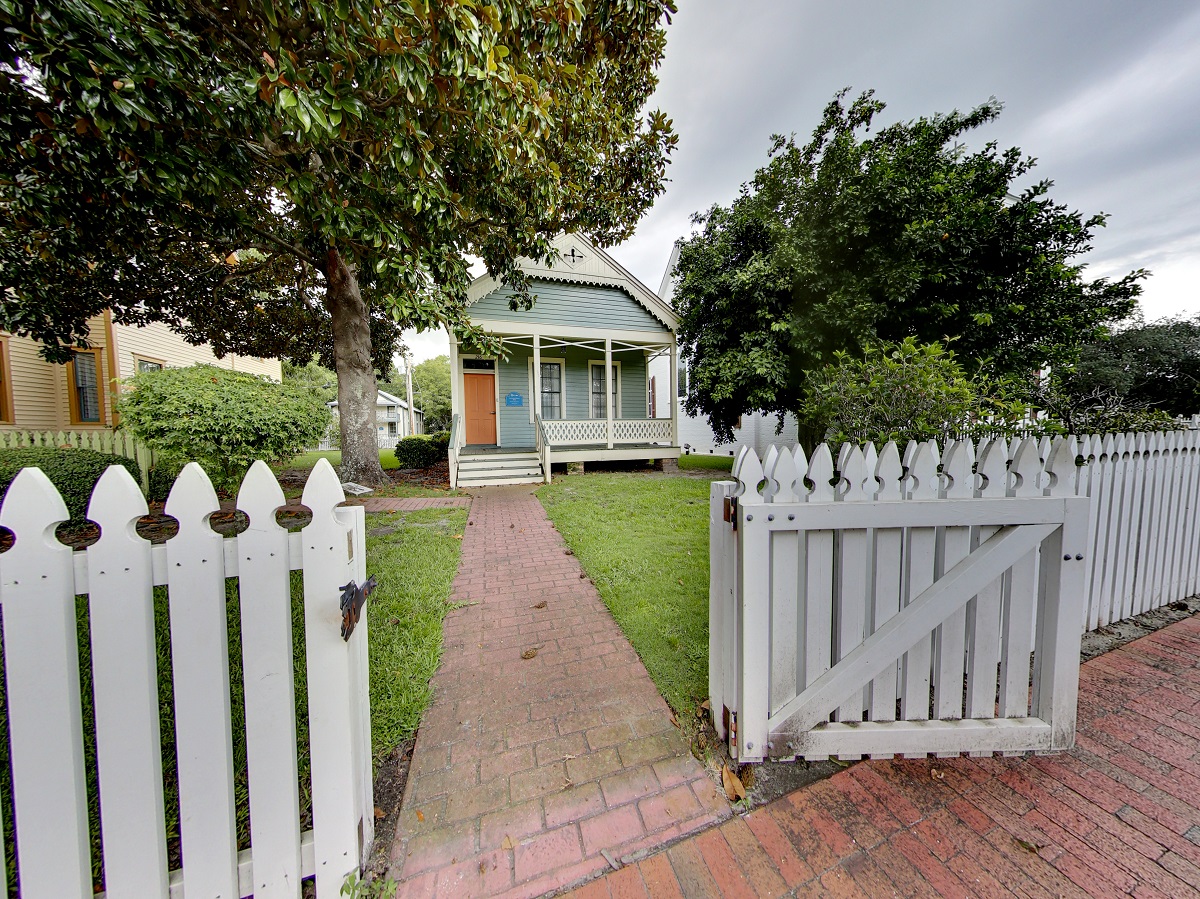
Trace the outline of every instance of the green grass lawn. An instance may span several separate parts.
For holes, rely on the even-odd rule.
[[[367,515],[367,529],[394,528],[390,533],[367,536],[367,571],[378,578],[378,588],[366,604],[370,644],[370,686],[373,751],[376,761],[399,743],[413,736],[432,694],[428,682],[441,659],[442,623],[457,565],[467,514],[465,509],[436,509],[416,512]],[[179,864],[179,818],[167,588],[154,589],[159,679],[160,717],[167,838],[173,868]],[[249,845],[248,785],[238,592],[235,579],[228,579],[226,593],[235,789],[239,849]],[[292,618],[297,709],[297,733],[302,829],[312,827],[302,580],[300,572],[292,572]],[[99,889],[101,884],[101,856],[87,606],[87,596],[77,597],[85,759],[91,823],[93,876]],[[9,892],[16,896],[16,874],[8,742],[0,739],[0,783]],[[0,691],[4,690],[3,668],[0,664]],[[7,730],[0,708],[0,731]]]
[[[679,456],[678,467],[682,470],[704,470],[731,471],[734,460],[733,456],[724,455],[694,454]]]
[[[287,461],[273,466],[276,470],[301,469],[312,469],[322,457],[328,459],[335,468],[341,464],[341,450],[331,450],[329,451],[310,451],[299,455]],[[389,449],[379,449],[379,456],[381,464],[384,469],[395,469],[399,467],[393,451]]]
[[[554,524],[596,584],[603,599],[646,666],[648,672],[673,709],[683,715],[707,695],[708,615],[708,478],[650,476],[627,473],[598,473],[561,477],[537,492]]]

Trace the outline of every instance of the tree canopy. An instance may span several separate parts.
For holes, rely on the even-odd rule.
[[[1079,344],[1132,313],[1145,271],[1135,271],[1118,280],[1086,279],[1078,256],[1090,249],[1093,232],[1106,222],[1103,213],[1086,217],[1048,198],[1052,182],[1044,179],[1025,186],[1036,162],[1016,148],[1001,151],[993,141],[972,152],[962,143],[966,135],[998,117],[1002,107],[994,99],[967,113],[938,114],[880,128],[874,122],[885,106],[868,91],[848,103],[844,89],[829,104],[809,143],[800,147],[790,137],[773,137],[769,160],[728,207],[717,206],[693,217],[698,229],[680,250],[675,293],[683,355],[689,366],[687,411],[706,414],[717,435],[728,439],[737,416],[747,412],[795,412],[800,404],[807,374],[832,362],[839,351],[859,357],[870,341],[914,338],[925,345],[952,338],[955,352],[970,372],[1030,374],[1043,364],[1071,359]]]
[[[519,255],[545,257],[555,233],[580,229],[605,245],[624,238],[658,193],[675,136],[661,112],[643,113],[665,45],[664,20],[675,9],[671,0],[510,0],[250,2],[223,6],[143,0],[0,1],[0,122],[5,130],[0,196],[0,288],[6,292],[0,327],[41,340],[48,358],[64,360],[71,345],[87,343],[87,318],[108,307],[118,322],[168,321],[191,340],[211,342],[215,350],[308,361],[314,352],[338,371],[344,474],[367,483],[381,478],[374,440],[374,370],[385,370],[400,328],[447,326],[466,335],[467,254],[479,257],[528,304],[528,285],[515,265]]]

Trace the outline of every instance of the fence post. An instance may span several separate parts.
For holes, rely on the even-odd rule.
[[[762,761],[767,748],[768,734],[769,659],[763,650],[770,642],[769,574],[770,558],[770,533],[766,526],[766,507],[758,490],[763,474],[761,463],[752,449],[743,446],[733,473],[741,485],[738,506],[738,616],[738,667],[739,671],[737,759],[741,762]]]
[[[727,739],[723,709],[735,702],[737,677],[734,661],[736,657],[736,614],[737,598],[734,588],[734,576],[736,569],[736,551],[735,534],[731,522],[725,520],[725,506],[727,499],[733,496],[738,484],[733,481],[713,481],[710,486],[709,540],[710,576],[709,603],[709,659],[708,678],[711,721],[719,739]]]

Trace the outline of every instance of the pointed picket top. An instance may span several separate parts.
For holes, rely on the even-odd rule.
[[[1045,487],[1045,494],[1051,496],[1075,496],[1077,488],[1078,468],[1077,464],[1078,448],[1075,436],[1059,437],[1054,438],[1050,456],[1046,462],[1045,468],[1047,476]]]
[[[1010,487],[1010,496],[1041,496],[1041,475],[1043,468],[1038,441],[1033,437],[1022,440],[1012,461],[1011,472],[1016,476]]]
[[[179,535],[182,536],[197,529],[211,530],[208,524],[208,516],[220,509],[220,503],[212,483],[207,474],[197,462],[189,462],[181,471],[177,477],[164,507],[166,514],[177,519],[179,523]]]
[[[975,491],[977,497],[1005,497],[1008,493],[1008,446],[1004,438],[995,438],[987,443],[980,453],[975,470],[981,477]]]
[[[820,443],[814,452],[809,464],[807,475],[813,486],[808,498],[808,502],[833,502],[835,494],[832,481],[834,470],[832,455],[827,443]]]
[[[796,485],[799,475],[791,452],[785,449],[781,452],[776,453],[775,458],[769,461],[767,472],[768,484],[774,485],[775,490],[770,501],[781,503],[795,502],[800,494],[804,492],[802,484]]]
[[[322,515],[332,518],[334,509],[346,499],[337,474],[327,458],[322,457],[311,471],[304,488],[301,499],[302,503],[310,509],[313,515],[313,524]]]
[[[915,500],[938,499],[940,485],[938,475],[939,455],[934,441],[927,441],[919,444],[914,452],[909,469],[909,489],[910,497]]]
[[[1038,449],[1039,457],[1045,462],[1049,459],[1052,448],[1052,442],[1049,435],[1043,435],[1038,442]]]
[[[736,459],[732,471],[733,477],[739,482],[739,486],[735,493],[741,504],[756,504],[764,502],[758,486],[764,479],[764,472],[760,461],[755,451],[750,446],[743,446]]]
[[[261,531],[284,531],[275,518],[277,510],[287,502],[283,491],[269,466],[261,460],[256,460],[251,466],[244,478],[237,494],[236,507],[249,517],[249,528]]]
[[[870,476],[863,451],[857,446],[850,445],[850,449],[842,454],[840,466],[839,499],[845,502],[860,502],[869,500],[874,492],[872,483],[869,488],[866,483]]]
[[[59,524],[68,520],[70,515],[62,498],[46,474],[38,467],[27,467],[18,472],[0,503],[0,525],[12,531],[18,543],[24,539],[26,547],[22,552],[35,551],[71,552],[69,548],[57,540],[54,533]],[[40,535],[41,541],[39,548],[37,539]]]
[[[1139,433],[1127,435],[1127,446],[1132,452],[1136,452],[1144,458],[1148,457],[1154,452],[1154,448],[1144,432],[1137,432]]]
[[[903,478],[904,469],[900,456],[899,450],[895,441],[888,441],[880,452],[875,468],[875,476],[878,487],[875,499],[882,501],[898,501],[904,499]]]
[[[920,446],[920,442],[913,440],[909,440],[905,446],[902,457],[902,462],[906,470],[911,469],[912,461],[917,451]]]
[[[866,488],[870,499],[877,491],[878,485],[875,480],[875,474],[877,469],[879,454],[874,442],[869,441],[862,447],[867,474]]]
[[[1102,455],[1110,462],[1118,455],[1117,442],[1116,436],[1111,433],[1107,433],[1102,437],[1101,450]]]
[[[940,492],[943,497],[949,499],[961,499],[974,497],[974,476],[972,472],[971,446],[969,442],[964,440],[955,440],[950,444],[942,461],[942,471],[944,483]]]
[[[98,480],[90,498],[86,517],[100,526],[101,534],[97,544],[114,545],[117,539],[131,539],[140,544],[148,542],[135,531],[137,520],[149,513],[147,502],[137,482],[125,467],[118,465],[110,465]]]
[[[764,479],[762,493],[764,501],[769,503],[774,501],[779,488],[773,477],[773,473],[779,457],[779,451],[776,445],[771,444],[763,459]]]
[[[854,448],[854,444],[847,441],[842,443],[839,448],[836,459],[836,466],[839,471],[842,469],[850,453]]]
[[[797,501],[806,501],[809,492],[808,487],[804,480],[808,472],[809,462],[803,446],[798,442],[792,452],[794,466],[796,474],[795,484],[793,488]]]

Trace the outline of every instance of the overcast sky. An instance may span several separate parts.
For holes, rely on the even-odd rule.
[[[898,3],[878,0],[784,2],[780,0],[679,0],[680,10],[668,28],[668,48],[653,103],[671,117],[681,140],[669,166],[666,190],[629,241],[609,251],[652,289],[658,289],[673,241],[691,233],[690,214],[733,200],[740,185],[765,163],[771,133],[795,133],[802,144],[818,123],[824,106],[840,88],[872,89],[887,104],[882,123],[975,106],[993,96],[1006,104],[1000,119],[973,134],[974,147],[991,140],[1038,157],[1035,175],[1055,181],[1050,197],[1086,214],[1110,213],[1088,259],[1088,276],[1118,276],[1140,266],[1151,270],[1141,302],[1147,318],[1200,312],[1200,7],[1196,2],[1081,0]],[[446,337],[441,333],[406,336],[417,360],[447,351]]]

